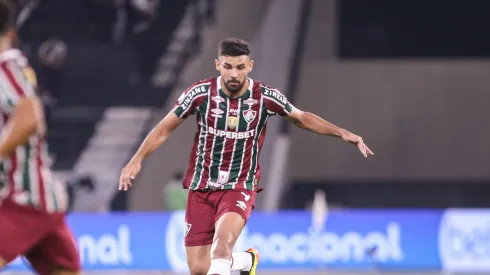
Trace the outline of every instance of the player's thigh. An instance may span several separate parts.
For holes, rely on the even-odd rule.
[[[49,231],[51,225],[45,221],[42,213],[30,208],[10,203],[5,203],[0,206],[0,219],[1,223],[0,238],[0,268],[4,266],[13,260],[18,256],[23,254],[36,245]]]
[[[187,261],[188,265],[191,275],[206,275],[210,267],[210,255],[211,245],[206,245],[202,246],[190,246],[186,247]]]
[[[211,254],[211,258],[227,258],[231,256],[234,246],[250,215],[255,203],[255,193],[251,191],[226,190],[228,191],[224,191],[218,203],[218,207],[215,226],[215,232]]]
[[[78,252],[75,244],[73,236],[65,221],[63,216],[61,215],[52,217],[58,220],[57,226],[35,247],[25,255],[35,270],[41,275],[66,274],[79,274],[80,268],[80,264]]]
[[[225,213],[235,213],[241,216],[246,222],[250,216],[253,209],[255,205],[256,193],[250,190],[224,190],[216,194],[220,197],[217,197],[217,207],[215,219],[215,224]]]
[[[214,226],[215,210],[210,202],[207,198],[209,193],[204,192],[194,191],[190,190],[189,193],[186,209],[185,222],[185,247],[200,246],[206,246],[212,244],[212,242],[215,230]]]

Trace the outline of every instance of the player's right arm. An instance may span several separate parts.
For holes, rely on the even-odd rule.
[[[18,146],[25,144],[32,135],[36,133],[44,134],[45,128],[43,109],[39,99],[35,92],[35,87],[36,83],[32,81],[33,75],[26,75],[26,68],[22,68],[18,64],[11,62],[4,62],[0,64],[0,78],[4,80],[0,94],[1,92],[0,103],[4,112],[11,113],[7,123],[0,133],[0,158],[6,157],[12,154]]]
[[[181,125],[184,119],[179,117],[172,112],[170,112],[151,130],[137,151],[126,166],[122,170],[120,178],[119,189],[126,191],[132,184],[131,182],[141,169],[141,164],[144,159],[150,155],[166,141],[170,135],[177,127]]]
[[[141,170],[141,165],[143,160],[150,155],[164,143],[175,129],[179,127],[182,123],[190,114],[194,113],[204,97],[207,91],[204,87],[207,83],[202,83],[200,82],[188,88],[181,96],[171,112],[170,112],[155,126],[147,136],[137,151],[126,166],[122,169],[119,184],[119,190],[123,190],[125,191],[132,186],[132,181]]]

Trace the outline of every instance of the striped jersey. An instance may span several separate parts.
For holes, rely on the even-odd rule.
[[[174,107],[173,111],[179,118],[187,118],[190,114],[195,114],[198,128],[196,133],[186,174],[183,181],[184,188],[195,190],[236,189],[258,190],[257,185],[260,178],[260,172],[259,155],[265,138],[267,121],[269,117],[276,115],[286,116],[291,112],[292,106],[281,92],[260,83],[249,78],[249,88],[242,96],[235,98],[228,97],[221,88],[221,77],[215,77],[195,83],[182,94]]]
[[[26,143],[17,147],[11,155],[0,160],[0,200],[9,199],[18,204],[23,205],[50,212],[64,212],[67,208],[67,194],[63,183],[57,179],[49,167],[49,158],[44,134],[36,133],[30,137]],[[27,60],[18,49],[11,49],[0,54],[0,134],[4,130],[15,109],[16,104],[24,98],[31,98],[36,97],[35,88],[36,84],[35,75]]]

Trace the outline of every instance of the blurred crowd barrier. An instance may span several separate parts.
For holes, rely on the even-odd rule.
[[[235,247],[236,251],[242,251],[249,247],[257,247],[261,253],[261,270],[271,272],[287,271],[306,273],[355,271],[360,272],[472,272],[490,274],[490,209],[447,209],[443,210],[337,210],[325,211],[320,218],[308,211],[282,211],[274,213],[254,212]],[[177,212],[100,214],[76,213],[70,215],[68,220],[75,233],[84,269],[88,272],[98,272],[120,270],[137,272],[151,271],[185,273],[187,269],[183,242],[185,227],[183,210]],[[10,272],[29,271],[22,259],[18,259],[6,269]]]

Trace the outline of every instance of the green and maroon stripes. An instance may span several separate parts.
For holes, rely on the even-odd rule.
[[[248,174],[245,183],[244,181],[244,186],[246,189],[253,190],[254,188],[254,179],[257,172],[259,157],[259,148],[262,144],[259,144],[259,138],[266,125],[266,122],[268,118],[267,110],[266,110],[263,97],[261,97],[260,104],[260,109],[261,109],[258,123],[256,129],[256,134],[254,137],[253,142],[250,148],[246,149],[251,152],[250,161],[250,165],[248,170]]]
[[[45,147],[45,140],[40,136],[32,135],[24,145],[18,146],[13,154],[6,160],[2,162],[2,168],[7,176],[5,180],[9,182],[8,191],[7,195],[19,204],[26,205],[45,210],[49,212],[61,212],[66,210],[66,192],[63,187],[63,183],[56,179],[52,172],[49,168],[46,160],[48,156]],[[0,89],[4,97],[4,103],[0,106],[3,119],[1,127],[4,128],[14,109],[16,104],[23,98],[31,96],[35,96],[34,89],[28,81],[24,74],[23,68],[19,66],[15,60],[11,59],[0,63]],[[3,197],[5,192],[0,190]],[[2,188],[6,188],[5,181]]]
[[[260,177],[259,155],[265,139],[267,119],[272,115],[278,114],[285,115],[291,111],[286,98],[278,91],[261,85],[257,82],[253,82],[253,86],[248,95],[233,99],[226,96],[220,89],[220,77],[208,80],[211,84],[205,98],[197,107],[199,128],[196,136],[190,163],[184,182],[185,186],[193,190],[202,189],[213,189],[220,186],[216,185],[210,186],[210,182],[224,184],[221,189],[230,189],[237,188],[242,189],[255,190],[255,185]],[[219,179],[227,174],[226,184]],[[235,126],[236,128],[230,127],[232,121]],[[232,117],[236,117],[238,122],[234,121]],[[192,103],[188,99],[186,104]],[[186,112],[183,107],[182,113]]]
[[[190,189],[195,190],[200,188],[200,184],[202,180],[203,174],[205,173],[206,151],[210,141],[209,136],[207,132],[209,123],[214,123],[210,114],[211,102],[212,102],[211,98],[213,93],[212,91],[216,89],[216,82],[214,81],[208,89],[207,97],[199,107],[198,111],[200,116],[199,123],[200,124],[197,151],[193,175],[191,179]]]
[[[225,145],[226,137],[220,137],[213,135],[213,145],[212,149],[210,153],[211,159],[211,163],[209,167],[210,172],[209,173],[209,178],[205,179],[206,181],[210,180],[214,182],[218,182],[219,172],[219,167],[222,160],[223,150]],[[226,132],[228,129],[227,120],[229,111],[228,106],[229,108],[229,99],[225,99],[221,97],[220,98],[224,99],[215,107],[225,112],[218,116],[216,116],[215,120],[214,129],[224,129]]]
[[[225,142],[218,171],[223,171],[227,173],[229,183],[236,181],[236,177],[234,178],[232,177],[231,172],[232,166],[234,161],[235,155],[241,155],[236,149],[236,145],[241,140],[237,139],[226,139]],[[227,99],[228,107],[228,111],[226,115],[228,121],[228,117],[235,117],[238,118],[238,123],[234,129],[225,129],[230,131],[237,132],[243,131],[244,125],[240,115],[242,103],[241,104],[241,99]],[[223,185],[223,189],[233,189],[234,185],[232,184]],[[230,116],[230,112],[233,108],[233,110],[239,110],[237,115],[233,114]]]

